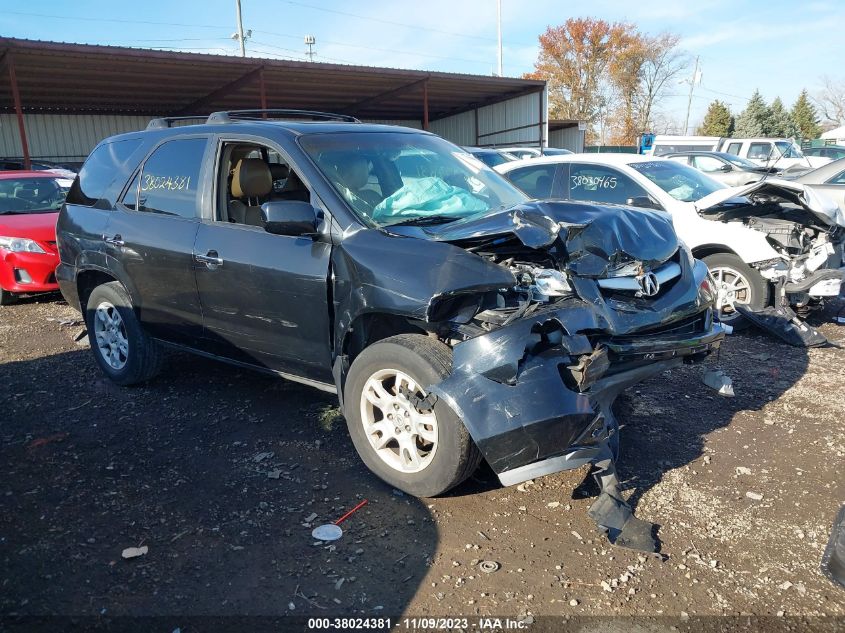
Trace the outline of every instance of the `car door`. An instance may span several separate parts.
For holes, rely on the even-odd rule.
[[[225,136],[216,140],[216,195],[200,224],[194,249],[196,285],[202,307],[205,343],[215,353],[224,357],[320,381],[331,382],[330,336],[328,284],[331,243],[309,236],[298,237],[270,234],[261,226],[226,221],[224,208],[231,193],[228,177],[230,169],[227,146],[248,144],[248,140]],[[292,174],[300,175],[278,146],[263,145],[263,157],[272,162],[279,157],[291,168]]]
[[[153,336],[174,342],[195,345],[202,334],[202,317],[193,271],[193,249],[199,223],[203,168],[208,141],[206,136],[192,136],[169,140],[158,145],[147,157],[123,194],[111,218],[104,238],[110,266],[119,280],[125,281],[142,324]]]
[[[520,189],[531,197],[539,200],[546,199],[560,198],[564,195],[562,191],[558,175],[561,170],[561,166],[553,163],[545,163],[532,165],[511,170],[505,174],[508,179]]]
[[[574,200],[627,205],[628,200],[635,198],[650,197],[648,192],[631,178],[617,169],[602,165],[586,163],[571,163],[568,181],[568,198]]]

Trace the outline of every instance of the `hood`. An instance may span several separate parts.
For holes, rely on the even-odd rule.
[[[58,217],[58,212],[52,213],[41,213],[14,215],[0,215],[0,235],[8,237],[19,237],[31,239],[40,242],[56,242],[56,224]]]
[[[822,193],[800,183],[779,179],[770,178],[750,184],[737,187],[730,187],[718,190],[702,198],[694,203],[696,211],[703,212],[717,208],[732,198],[742,197],[750,198],[756,195],[775,196],[800,206],[811,213],[827,225],[845,227],[845,215],[835,202]]]
[[[550,248],[559,238],[562,243],[567,268],[577,275],[591,277],[600,277],[620,264],[636,260],[647,266],[654,266],[669,259],[680,246],[670,218],[665,212],[630,208],[626,206],[586,204],[570,202],[534,202],[478,217],[473,217],[422,230],[427,238],[463,246],[472,243],[492,243],[514,237],[531,249]]]

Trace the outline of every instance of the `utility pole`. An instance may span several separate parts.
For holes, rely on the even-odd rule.
[[[241,7],[241,0],[236,0],[237,26],[238,30],[236,34],[236,39],[238,40],[240,48],[240,57],[246,57],[245,45],[244,32],[243,27]]]
[[[503,61],[502,38],[501,8],[501,0],[497,0],[497,25],[498,47],[498,75],[499,77],[503,76]]]
[[[684,131],[685,136],[688,132],[690,113],[694,87],[700,80],[699,65],[699,57],[696,56],[694,72],[690,82],[690,86]]]

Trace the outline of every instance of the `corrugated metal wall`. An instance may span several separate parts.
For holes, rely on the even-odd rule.
[[[63,162],[81,162],[99,141],[111,135],[142,129],[148,124],[149,117],[137,116],[84,115],[25,114],[24,119],[31,158]],[[0,114],[0,157],[22,157],[22,152],[17,121],[15,114]]]
[[[534,93],[480,108],[477,113],[478,130],[474,110],[430,122],[429,130],[459,145],[481,145],[485,146],[514,144],[537,146],[541,116],[539,99],[543,98],[542,117],[544,142],[548,137],[544,94]],[[44,114],[25,114],[24,118],[31,158],[61,162],[82,162],[99,141],[115,134],[144,129],[151,118],[143,116],[86,114],[70,115]],[[22,151],[15,114],[0,114],[0,157],[22,157]],[[422,128],[422,122],[418,120],[367,120],[371,122]]]
[[[515,145],[538,146],[540,133],[539,125],[542,117],[542,132],[544,144],[548,138],[545,93],[533,93],[479,108],[477,115],[478,129],[476,130],[476,114],[474,110],[431,122],[429,130],[460,145],[499,146]]]
[[[573,152],[580,153],[584,151],[585,137],[585,131],[581,131],[577,126],[574,127],[556,130],[549,132],[549,147],[568,149]]]

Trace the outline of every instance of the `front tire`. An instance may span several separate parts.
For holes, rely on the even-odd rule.
[[[702,258],[716,281],[717,290],[724,294],[724,302],[717,307],[720,321],[737,329],[743,329],[751,325],[733,307],[735,303],[743,304],[754,310],[759,310],[769,306],[770,292],[769,283],[762,277],[758,271],[750,267],[737,256],[731,253],[718,253]]]
[[[88,297],[85,319],[91,348],[97,363],[105,374],[115,383],[125,386],[146,382],[157,374],[161,366],[162,354],[160,346],[146,334],[137,318],[126,290],[117,282],[110,282],[96,287]]]
[[[425,388],[447,377],[451,369],[451,350],[443,343],[419,334],[401,334],[378,342],[365,349],[351,365],[344,389],[345,416],[352,441],[361,458],[370,470],[393,487],[419,497],[430,497],[442,494],[465,480],[478,466],[481,456],[463,423],[445,402],[438,399],[430,412],[420,413],[407,396],[426,397]]]

